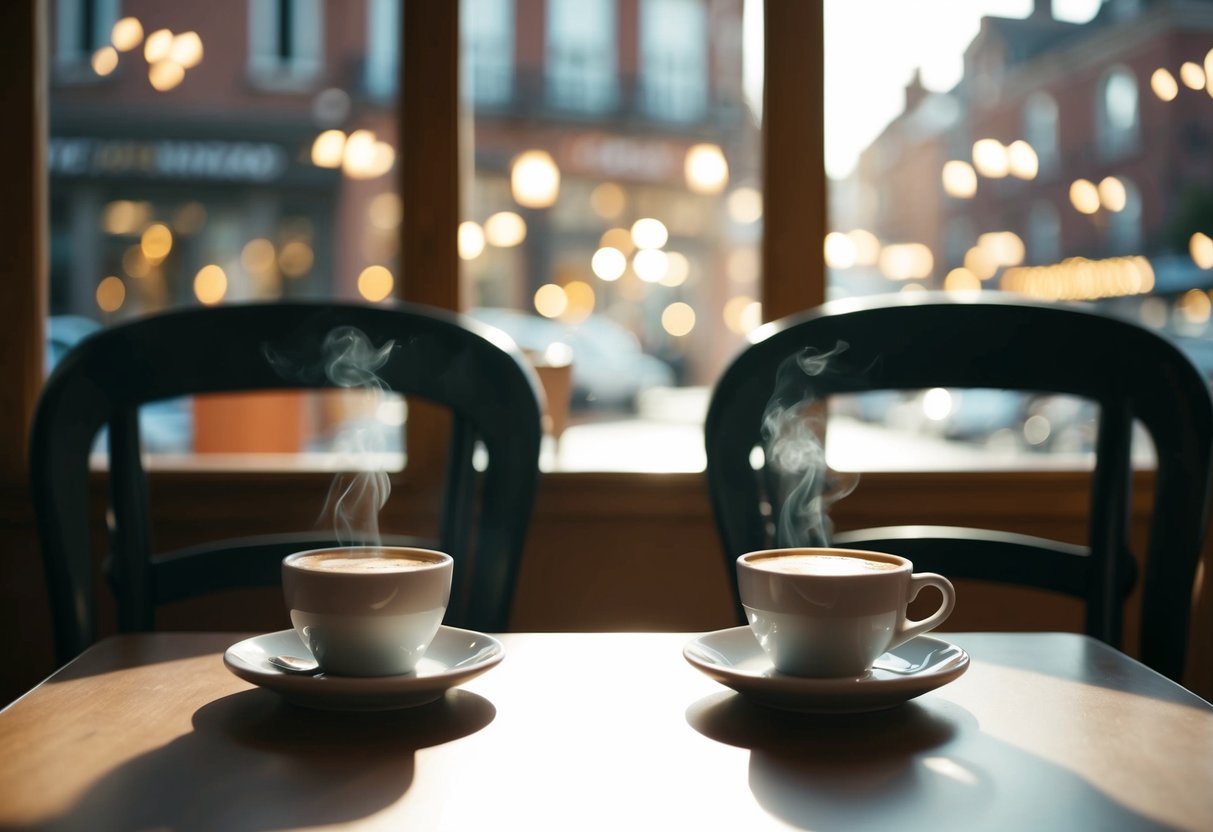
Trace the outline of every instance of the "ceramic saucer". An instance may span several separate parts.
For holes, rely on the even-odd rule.
[[[689,663],[710,677],[760,704],[785,710],[818,713],[853,713],[890,708],[954,680],[964,673],[969,664],[969,656],[962,648],[934,637],[920,636],[883,654],[868,673],[858,677],[817,679],[787,676],[775,670],[748,627],[743,626],[705,634],[688,643],[682,652]]]
[[[316,709],[358,711],[392,710],[417,706],[437,700],[449,689],[476,677],[499,663],[504,656],[504,648],[498,640],[478,632],[442,626],[414,673],[385,677],[342,677],[321,673],[309,676],[284,672],[267,662],[270,656],[283,655],[310,657],[310,653],[293,629],[255,636],[233,645],[225,652],[224,663],[231,672],[250,683],[275,691],[295,704]]]

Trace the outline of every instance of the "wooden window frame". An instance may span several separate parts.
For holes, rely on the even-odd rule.
[[[17,0],[0,4],[0,109],[13,127],[0,133],[0,175],[6,183],[6,200],[0,200],[0,279],[5,287],[0,313],[0,355],[7,373],[0,391],[0,524],[27,541],[34,537],[27,484],[27,444],[35,404],[42,384],[48,293],[48,182],[46,162],[50,57],[49,0]],[[602,606],[584,613],[571,606],[562,620],[537,614],[556,595],[569,598],[569,572],[579,568],[568,555],[567,535],[603,547],[620,534],[628,549],[612,556],[648,564],[661,557],[672,569],[717,557],[714,529],[702,474],[556,474],[543,477],[518,603],[517,625],[525,629],[544,629],[555,620],[560,629],[642,627],[659,628],[670,620],[651,620],[643,597],[607,597]],[[820,245],[827,228],[827,181],[824,166],[822,0],[769,0],[765,5],[763,165],[764,217],[761,299],[767,320],[817,305],[825,298],[825,272]],[[405,299],[452,310],[462,306],[456,239],[462,187],[470,170],[458,99],[458,4],[403,0],[399,180],[404,208],[401,229],[401,292]],[[895,503],[970,526],[1004,516],[1022,525],[1069,529],[1084,510],[1085,475],[1078,472],[1007,472],[984,486],[964,472],[870,475],[839,513],[860,523]],[[248,505],[264,515],[325,487],[329,475],[238,472],[175,472],[166,476],[160,493],[179,528],[199,531],[191,499],[202,494],[232,507],[233,518],[250,520]],[[422,498],[425,483],[442,462],[435,437],[445,428],[439,415],[415,406],[409,416],[409,468],[399,484],[409,515],[429,516],[435,506]],[[717,626],[730,612],[724,582],[712,573],[690,588],[685,628]],[[1213,667],[1208,639],[1194,645],[1198,667]],[[1056,495],[1044,509],[1031,509],[1042,491]],[[1194,628],[1211,616],[1212,603],[1194,615]],[[1213,689],[1213,678],[1200,678],[1196,688]]]

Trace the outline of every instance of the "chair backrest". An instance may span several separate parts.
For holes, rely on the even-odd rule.
[[[1086,601],[1086,632],[1119,647],[1121,639],[1123,602],[1136,577],[1127,541],[1132,470],[1130,448],[1135,419],[1149,432],[1156,452],[1157,470],[1143,588],[1141,647],[1143,661],[1175,679],[1182,672],[1194,577],[1206,528],[1213,435],[1213,404],[1206,381],[1183,353],[1167,339],[1143,327],[1075,305],[1039,303],[984,293],[975,299],[924,293],[832,302],[811,311],[767,324],[756,331],[714,387],[705,426],[708,482],[729,573],[736,587],[733,560],[742,553],[772,546],[805,545],[805,541],[778,539],[774,526],[791,493],[767,458],[757,472],[751,460],[755,447],[764,447],[764,422],[778,406],[794,408],[838,394],[885,390],[990,389],[1073,395],[1095,402],[1099,411],[1086,546],[1077,546],[1007,532],[931,527],[896,527],[828,535],[815,543],[890,551],[912,558],[916,568],[961,577],[1010,582],[1062,592]],[[824,474],[822,456],[809,473]],[[804,500],[806,488],[802,483],[792,499]]]
[[[322,370],[325,338],[344,327],[359,329],[376,349],[394,342],[375,374],[384,389],[434,402],[450,411],[452,421],[437,539],[385,538],[384,543],[406,543],[445,550],[455,558],[455,578],[446,623],[486,630],[505,630],[537,482],[541,434],[541,393],[536,376],[507,335],[472,319],[420,306],[325,303],[274,303],[186,309],[126,322],[87,337],[58,364],[41,393],[32,433],[31,478],[60,660],[72,657],[96,638],[96,604],[88,519],[90,450],[101,427],[109,428],[110,548],[107,569],[121,630],[151,630],[157,605],[221,589],[278,583],[281,558],[292,551],[338,544],[337,531],[279,535],[209,543],[169,554],[152,553],[147,478],[141,462],[138,407],[151,402],[202,393],[340,387]],[[472,464],[478,446],[483,448],[488,465]]]

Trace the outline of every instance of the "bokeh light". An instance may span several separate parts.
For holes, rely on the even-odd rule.
[[[295,278],[301,277],[310,271],[314,263],[314,252],[310,244],[303,240],[296,239],[286,242],[282,247],[278,255],[278,265],[283,274],[288,277]]]
[[[632,263],[633,270],[638,278],[647,283],[657,283],[664,279],[667,273],[668,258],[665,252],[659,249],[642,249],[634,255]]]
[[[111,313],[120,309],[124,305],[126,294],[126,288],[124,282],[117,276],[106,276],[97,286],[95,296],[98,307],[105,313]]]
[[[1206,85],[1206,75],[1203,67],[1195,62],[1187,61],[1182,64],[1179,71],[1180,80],[1184,85],[1193,90],[1203,90]]]
[[[177,87],[184,80],[185,70],[181,65],[171,60],[162,60],[151,64],[149,68],[149,81],[152,87],[160,92],[167,92]]]
[[[1151,88],[1156,96],[1161,100],[1167,102],[1173,101],[1178,96],[1178,83],[1172,74],[1166,68],[1158,68],[1153,73],[1150,80]]]
[[[527,229],[525,221],[516,212],[502,211],[488,217],[483,225],[486,241],[491,245],[504,248],[517,246],[525,240]]]
[[[637,220],[631,227],[631,235],[634,245],[640,249],[658,249],[665,245],[669,236],[667,227],[658,219],[645,217]]]
[[[117,50],[111,46],[103,46],[95,51],[91,58],[91,65],[94,72],[99,76],[108,76],[117,68],[119,57]]]
[[[1207,293],[1199,289],[1190,289],[1182,297],[1179,302],[1179,311],[1184,320],[1193,324],[1202,324],[1209,321],[1213,306]]]
[[[563,314],[568,306],[568,297],[564,290],[561,286],[549,283],[539,287],[536,291],[533,300],[536,311],[541,315],[548,318],[556,318]]]
[[[274,244],[267,238],[256,238],[246,243],[241,252],[241,264],[246,271],[251,274],[262,274],[275,270],[277,261],[277,254]]]
[[[906,243],[886,246],[881,251],[878,263],[880,271],[885,277],[895,280],[921,279],[929,276],[934,268],[933,254],[926,245],[919,243]]]
[[[1193,261],[1198,268],[1207,270],[1213,268],[1213,238],[1203,232],[1195,232],[1189,240],[1189,250]]]
[[[679,337],[687,335],[693,330],[696,322],[696,316],[692,307],[684,302],[676,302],[667,306],[662,312],[661,321],[663,328],[670,336]]]
[[[974,166],[979,174],[988,178],[1005,178],[1011,169],[1007,149],[998,141],[994,139],[981,139],[974,143],[972,150],[972,157]]]
[[[838,269],[848,269],[856,264],[857,255],[855,243],[849,235],[839,232],[831,232],[826,235],[823,246],[826,265],[831,268]]]
[[[524,152],[515,158],[511,167],[511,192],[516,202],[524,207],[540,209],[549,207],[555,203],[558,198],[561,178],[559,170],[551,155],[544,150],[533,149]]]
[[[605,219],[615,219],[622,215],[626,208],[626,193],[622,187],[614,182],[603,182],[594,187],[590,195],[591,207],[597,215]]]
[[[687,257],[679,251],[667,251],[666,256],[666,275],[659,281],[661,285],[668,287],[676,287],[685,283],[690,276],[690,263]]]
[[[882,245],[876,235],[865,229],[855,229],[847,233],[847,237],[852,241],[855,249],[855,255],[854,266],[874,266],[878,261]]]
[[[189,69],[198,65],[202,60],[204,52],[201,38],[195,31],[188,31],[174,36],[168,55],[170,59],[180,65],[185,69]]]
[[[591,258],[591,269],[596,276],[605,281],[612,282],[617,280],[625,273],[627,266],[627,259],[623,252],[610,246],[598,249]]]
[[[1116,177],[1110,176],[1105,178],[1097,185],[1101,204],[1106,210],[1113,212],[1121,212],[1127,205],[1127,193],[1124,184]]]
[[[194,294],[199,301],[205,305],[213,305],[219,303],[226,295],[228,288],[228,280],[226,274],[222,268],[215,264],[208,264],[196,273],[193,284]]]
[[[394,277],[390,270],[381,265],[374,265],[364,268],[357,278],[357,289],[362,297],[371,302],[379,302],[389,297],[392,293],[394,286]]]
[[[971,198],[976,194],[978,182],[976,172],[970,164],[962,160],[950,160],[944,164],[942,171],[942,183],[946,194],[952,197],[964,199]]]
[[[1070,200],[1074,208],[1081,213],[1089,215],[1095,214],[1099,209],[1101,203],[1099,191],[1095,184],[1085,179],[1077,179],[1071,185],[1069,191]]]
[[[466,260],[473,260],[480,256],[484,250],[486,243],[485,233],[481,226],[473,221],[465,221],[459,224],[457,235],[457,244],[460,258]]]
[[[627,229],[615,227],[608,230],[601,235],[599,242],[599,248],[614,248],[622,252],[625,256],[630,254],[635,250],[635,246],[630,231]]]
[[[124,17],[116,22],[111,31],[111,43],[118,52],[127,52],[136,48],[143,40],[143,27],[139,20],[133,17]]]
[[[144,56],[149,65],[169,58],[174,38],[172,32],[167,29],[159,29],[149,34],[144,42]]]
[[[596,294],[591,286],[584,281],[574,280],[563,286],[566,299],[566,309],[560,318],[569,323],[578,323],[588,318],[593,311],[596,303]]]
[[[1008,145],[1007,152],[1009,170],[1012,175],[1020,179],[1031,180],[1035,178],[1039,170],[1039,159],[1033,147],[1024,140],[1017,140]]]
[[[144,257],[153,264],[157,264],[164,260],[171,251],[173,243],[173,237],[169,228],[161,223],[156,223],[147,227],[141,236],[140,245]]]
[[[722,150],[718,145],[707,143],[695,145],[689,148],[685,156],[684,169],[687,188],[695,193],[709,195],[719,194],[728,183],[728,165]]]
[[[732,220],[739,224],[751,224],[761,219],[763,212],[763,202],[761,193],[755,188],[747,186],[735,188],[727,198],[727,209]]]
[[[946,276],[943,287],[946,291],[957,292],[980,291],[982,284],[980,278],[970,270],[962,267],[952,269]]]
[[[339,168],[342,163],[346,141],[346,135],[340,130],[333,129],[324,131],[317,136],[313,143],[311,153],[312,163],[318,167],[331,168]]]

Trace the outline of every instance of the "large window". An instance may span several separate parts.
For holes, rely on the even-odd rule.
[[[545,74],[548,100],[553,107],[572,112],[601,113],[609,111],[616,105],[618,92],[616,22],[616,0],[550,0],[546,7],[547,19],[546,33],[547,55]]]
[[[707,58],[710,42],[707,23],[707,10],[702,0],[643,0],[641,7],[641,86],[644,111],[649,117],[674,121],[692,122],[702,118],[706,113],[709,75]]]
[[[1213,58],[1213,42],[1197,7],[1076,0],[888,3],[826,0],[826,141],[833,229],[826,246],[830,296],[940,289],[967,293],[1012,292],[1043,300],[1085,300],[1106,313],[1144,323],[1174,336],[1206,373],[1213,376],[1207,357],[1213,261],[1213,186],[1203,139],[1213,128],[1207,68]],[[839,461],[854,457],[855,438],[879,434],[892,443],[900,467],[1084,466],[1093,440],[1093,405],[994,394],[968,401],[934,390],[851,407],[830,438]]]

